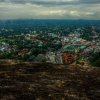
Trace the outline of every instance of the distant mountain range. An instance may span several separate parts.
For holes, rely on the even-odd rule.
[[[0,25],[4,25],[8,24],[12,25],[19,24],[38,24],[43,23],[41,24],[46,24],[59,25],[57,24],[64,25],[100,25],[100,20],[80,20],[82,19],[78,20],[67,20],[63,19],[65,20],[61,19],[63,20],[53,19],[18,19],[16,20],[0,20]]]

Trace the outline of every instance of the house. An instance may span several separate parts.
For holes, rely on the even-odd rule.
[[[1,43],[0,44],[0,51],[5,52],[10,50],[10,45],[4,42],[3,42]]]
[[[70,63],[74,60],[74,56],[71,55],[65,52],[63,54],[63,63]]]
[[[47,52],[47,53],[45,57],[46,57],[46,62],[52,63],[56,63],[55,58],[55,53],[53,52]]]

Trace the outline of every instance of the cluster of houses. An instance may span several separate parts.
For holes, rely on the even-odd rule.
[[[97,34],[95,32],[96,36],[93,37],[93,41],[89,41],[84,39],[81,37],[81,33],[78,31],[81,29],[76,29],[74,32],[66,35],[62,35],[59,33],[60,34],[49,33],[41,35],[37,34],[37,32],[33,32],[36,34],[22,34],[18,36],[19,35],[16,35],[19,40],[22,41],[23,41],[23,46],[25,46],[25,48],[22,49],[18,51],[18,55],[23,56],[23,58],[25,54],[30,55],[30,59],[34,61],[41,62],[45,62],[59,64],[64,64],[62,63],[70,64],[77,61],[82,61],[80,60],[86,61],[91,54],[95,52],[100,52],[100,41]],[[31,55],[31,50],[28,49],[30,48],[34,48],[36,45],[37,47],[41,47],[45,44],[43,43],[47,44],[47,40],[48,41],[50,40],[52,46],[53,44],[55,49],[57,44],[58,45],[60,44],[62,45],[61,48],[55,51],[53,51],[52,49],[47,51],[45,52],[47,53],[43,54],[41,53],[36,56],[35,55]],[[0,51],[3,52],[11,52],[12,50],[16,52],[18,48],[18,46],[16,45],[12,45],[12,46],[5,42],[0,42]],[[27,43],[30,47],[28,48],[26,48],[26,44],[25,45],[26,41],[31,41],[30,44]],[[21,37],[22,35],[22,38],[20,39],[19,37]],[[24,40],[20,40],[22,39]],[[35,46],[34,45],[35,43]]]
[[[98,40],[98,36],[96,36],[97,39],[92,40],[94,41],[89,41],[81,38],[81,34],[76,30],[75,32],[70,34],[66,36],[61,36],[62,47],[59,52],[53,53],[55,52],[49,53],[48,54],[48,59],[50,59],[46,62],[59,63],[69,63],[67,64],[71,63],[79,61],[78,62],[84,61],[82,62],[87,63],[88,61],[88,57],[92,55],[91,54],[96,52],[100,52],[100,40]],[[58,55],[60,56],[57,56]]]

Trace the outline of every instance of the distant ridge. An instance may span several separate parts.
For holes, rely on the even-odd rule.
[[[32,24],[36,23],[37,24],[42,23],[46,24],[59,25],[57,24],[64,25],[100,25],[100,20],[89,20],[81,19],[77,20],[71,19],[72,20],[64,19],[14,19],[16,20],[12,19],[14,20],[8,19],[10,20],[0,20],[0,24],[4,25],[7,24],[14,24],[14,25],[18,23],[19,24],[24,24],[22,23],[27,24]]]

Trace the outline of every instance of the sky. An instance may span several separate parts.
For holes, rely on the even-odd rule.
[[[100,0],[0,0],[0,19],[94,19],[98,20],[99,19],[100,21]]]

